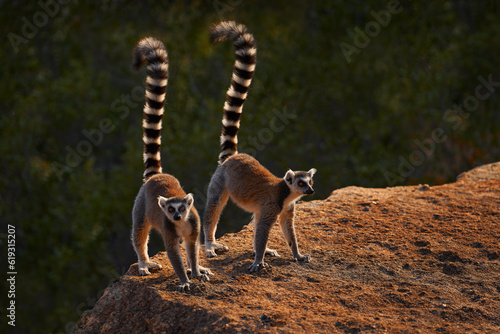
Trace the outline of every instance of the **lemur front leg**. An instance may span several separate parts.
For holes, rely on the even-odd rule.
[[[267,247],[267,243],[269,238],[269,234],[272,227],[277,219],[277,214],[270,213],[266,213],[262,212],[258,221],[256,221],[254,242],[255,254],[254,262],[252,264],[249,268],[249,272],[255,272],[262,268],[266,267],[269,265],[264,262],[264,257]]]
[[[273,257],[280,257],[279,252],[278,254],[277,250],[266,247],[265,254],[266,255]],[[259,220],[260,219],[259,214],[254,214],[254,228],[257,224],[257,223]],[[256,238],[254,236],[254,241],[253,246],[254,250],[252,254],[253,255],[255,256],[256,252],[255,251],[256,247],[255,246],[255,242]],[[255,234],[256,232],[256,227],[255,229]]]
[[[186,256],[188,268],[190,268],[191,275],[190,278],[197,278],[203,281],[209,281],[208,275],[213,275],[210,269],[203,267],[199,265],[199,244],[196,237],[194,240],[186,240]]]
[[[165,232],[164,237],[165,246],[167,253],[167,255],[171,263],[175,273],[179,279],[181,284],[177,286],[176,290],[180,292],[185,292],[190,290],[191,283],[188,278],[185,270],[184,263],[180,251],[179,238],[168,238]]]
[[[300,254],[298,247],[298,243],[296,237],[294,225],[295,207],[295,203],[288,208],[282,212],[280,216],[279,221],[283,235],[293,254],[294,260],[299,261],[310,262],[311,258],[310,254]]]

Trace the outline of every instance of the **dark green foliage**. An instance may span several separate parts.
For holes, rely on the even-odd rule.
[[[164,122],[162,155],[164,170],[178,177],[186,191],[195,193],[195,205],[203,212],[206,187],[217,164],[223,102],[235,56],[230,42],[211,47],[208,36],[209,25],[221,19],[234,19],[247,25],[258,42],[258,61],[254,80],[243,113],[239,137],[241,150],[252,153],[277,176],[284,175],[288,168],[306,170],[317,167],[315,199],[325,198],[332,190],[349,185],[380,187],[428,182],[434,184],[452,181],[457,174],[478,165],[500,160],[500,86],[494,85],[486,98],[484,87],[479,90],[484,98],[479,99],[477,88],[485,80],[500,81],[497,58],[500,50],[499,1],[402,2],[386,27],[379,24],[379,31],[347,61],[340,43],[355,47],[356,33],[376,18],[370,13],[388,9],[386,1],[277,1],[216,1],[210,2],[121,1],[73,2],[53,7],[58,10],[33,32],[23,26],[43,10],[38,2],[3,1],[0,7],[2,42],[0,145],[1,233],[6,234],[6,223],[17,226],[17,254],[16,329],[24,332],[57,333],[69,330],[82,312],[93,305],[101,290],[136,261],[129,238],[133,200],[141,184],[142,170],[141,117],[144,73],[134,73],[130,68],[133,48],[139,39],[151,34],[164,42],[169,53],[171,67]],[[219,232],[235,231],[251,218],[233,206],[227,207]],[[160,238],[152,237],[151,254],[163,249]],[[464,112],[448,111],[465,102],[473,103]]]

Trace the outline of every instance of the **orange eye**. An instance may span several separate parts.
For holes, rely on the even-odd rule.
[[[172,207],[169,207],[168,210],[171,214],[172,213],[176,210]]]
[[[180,209],[181,212],[184,212],[185,211],[185,207],[183,206],[181,206]]]
[[[304,181],[303,183],[302,181],[297,184],[301,187],[305,186],[304,185]]]
[[[312,181],[309,181],[309,185],[312,185]]]

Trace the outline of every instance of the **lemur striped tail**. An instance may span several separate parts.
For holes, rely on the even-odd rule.
[[[253,35],[249,33],[246,26],[232,21],[224,21],[212,26],[210,30],[210,35],[211,39],[214,44],[227,40],[232,40],[235,48],[235,54],[236,58],[235,62],[230,86],[226,94],[226,98],[223,110],[224,113],[222,121],[223,127],[220,140],[221,152],[219,155],[219,164],[221,164],[229,157],[238,153],[237,148],[237,135],[240,124],[240,119],[243,107],[254,73],[256,61],[256,47]]]
[[[162,118],[164,110],[165,96],[168,79],[168,54],[162,42],[152,37],[148,37],[139,41],[134,51],[133,68],[138,71],[143,65],[147,64],[147,75],[145,85],[145,105],[143,111],[143,130],[144,152],[143,156],[144,160],[145,170],[143,176],[144,183],[154,174],[162,173],[160,153],[161,138]]]

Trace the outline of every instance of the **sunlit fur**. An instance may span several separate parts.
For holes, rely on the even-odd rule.
[[[312,187],[312,178],[317,169],[312,169],[307,172],[289,170],[283,178],[279,178],[273,175],[254,158],[246,154],[237,153],[237,133],[239,128],[242,109],[251,81],[255,67],[256,55],[255,41],[245,26],[230,21],[220,23],[212,27],[211,36],[213,41],[218,42],[222,40],[231,39],[235,47],[236,59],[230,88],[227,92],[222,123],[223,127],[221,138],[221,152],[219,156],[219,166],[212,177],[209,185],[204,220],[205,244],[206,253],[208,257],[216,256],[216,250],[228,250],[226,246],[216,242],[215,233],[221,213],[230,198],[243,209],[254,214],[255,228],[254,246],[255,254],[254,263],[249,267],[250,271],[256,271],[265,266],[264,259],[265,254],[278,256],[277,251],[267,248],[267,244],[271,227],[278,220],[285,239],[292,251],[294,259],[308,262],[311,257],[307,254],[302,255],[299,251],[294,226],[295,202],[305,195],[311,195],[314,191]]]
[[[162,173],[160,154],[161,139],[160,135],[168,74],[168,60],[167,53],[162,43],[156,39],[150,37],[142,40],[138,43],[134,53],[134,66],[137,70],[147,63],[146,94],[146,103],[143,114],[144,165],[145,163],[144,182],[135,200],[132,215],[133,220],[132,235],[132,242],[138,257],[138,269],[140,275],[150,275],[150,269],[162,269],[161,265],[150,260],[147,250],[150,229],[156,229],[162,236],[168,256],[173,268],[181,283],[176,289],[180,291],[189,290],[190,282],[187,276],[180,250],[180,242],[183,238],[185,242],[187,264],[191,271],[191,276],[206,280],[211,273],[209,269],[199,266],[199,245],[200,223],[199,215],[193,205],[193,196],[184,192],[179,182],[174,176]],[[181,219],[175,219],[168,211],[168,205],[178,206],[182,204],[186,209],[176,217]]]

